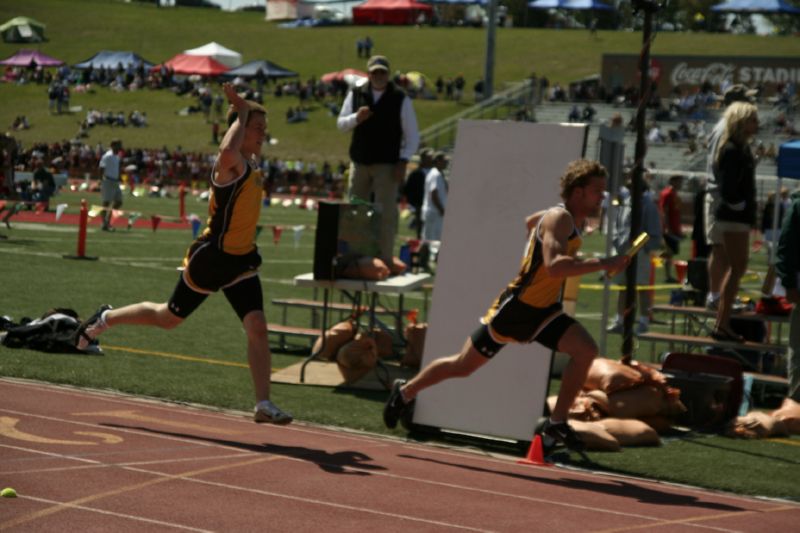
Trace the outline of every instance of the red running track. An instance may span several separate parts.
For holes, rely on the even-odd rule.
[[[741,497],[623,477],[517,464],[512,458],[497,457],[302,424],[281,427],[257,425],[240,414],[219,413],[119,395],[0,378],[0,486],[16,488],[18,499],[0,498],[0,531],[316,531],[377,531],[385,532],[450,531],[665,531],[792,531],[800,521],[800,505]]]

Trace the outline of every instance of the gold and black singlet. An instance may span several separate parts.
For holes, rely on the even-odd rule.
[[[242,175],[228,183],[219,184],[211,177],[212,190],[209,200],[209,215],[206,229],[189,247],[183,261],[183,279],[192,290],[202,293],[208,293],[227,288],[249,277],[257,275],[261,260],[255,241],[262,200],[261,172],[248,163]]]
[[[223,252],[235,255],[243,255],[255,250],[256,229],[260,214],[262,198],[262,172],[248,162],[243,174],[230,182],[220,185],[211,177],[212,190],[209,200],[209,214],[207,225],[200,239],[211,243]]]
[[[541,218],[529,238],[521,264],[520,271],[495,301],[481,320],[485,324],[489,324],[502,304],[511,297],[533,308],[546,308],[558,302],[561,294],[564,278],[557,278],[549,276],[543,264],[543,246],[540,235]],[[568,239],[567,246],[567,254],[574,257],[577,253],[582,243],[582,238],[578,229],[573,222],[573,229]],[[566,209],[560,204],[550,209]]]

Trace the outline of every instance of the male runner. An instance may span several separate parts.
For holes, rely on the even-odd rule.
[[[466,341],[460,353],[435,360],[409,381],[397,380],[384,408],[384,420],[387,427],[394,428],[400,418],[410,412],[417,393],[448,378],[468,376],[485,364],[509,342],[520,343],[537,342],[549,348],[568,354],[571,358],[564,372],[556,406],[542,429],[544,433],[573,450],[582,451],[585,445],[566,422],[569,409],[584,383],[590,366],[598,351],[596,343],[584,327],[562,311],[560,295],[565,278],[603,270],[613,273],[624,269],[630,259],[625,255],[601,259],[582,259],[575,257],[582,242],[580,231],[589,216],[599,211],[606,185],[607,170],[596,161],[578,160],[570,163],[561,179],[561,196],[565,203],[528,217],[529,237],[519,274],[500,295],[481,320],[481,324]]]
[[[184,259],[184,270],[169,301],[164,303],[143,302],[116,309],[104,304],[90,319],[83,323],[77,333],[76,345],[83,350],[107,328],[124,324],[148,325],[171,329],[179,325],[213,292],[222,290],[242,322],[248,338],[248,361],[257,401],[253,420],[260,423],[289,424],[293,417],[270,402],[271,353],[268,342],[266,319],[263,310],[263,297],[258,272],[261,258],[254,243],[262,200],[262,178],[258,162],[267,127],[266,110],[256,103],[242,99],[230,83],[225,83],[223,89],[231,105],[227,115],[229,128],[220,145],[217,159],[211,176],[212,194],[209,200],[209,215],[207,226],[200,237],[191,245]]]

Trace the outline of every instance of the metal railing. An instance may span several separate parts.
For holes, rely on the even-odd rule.
[[[509,88],[483,101],[424,130],[420,134],[421,146],[429,147],[438,150],[451,150],[454,145],[458,121],[468,119],[532,120],[534,99],[536,87],[528,80],[516,83]]]

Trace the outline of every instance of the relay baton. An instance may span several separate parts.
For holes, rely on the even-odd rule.
[[[631,248],[627,251],[626,255],[631,258],[640,251],[643,247],[649,240],[649,236],[646,232],[642,232],[633,242]]]

